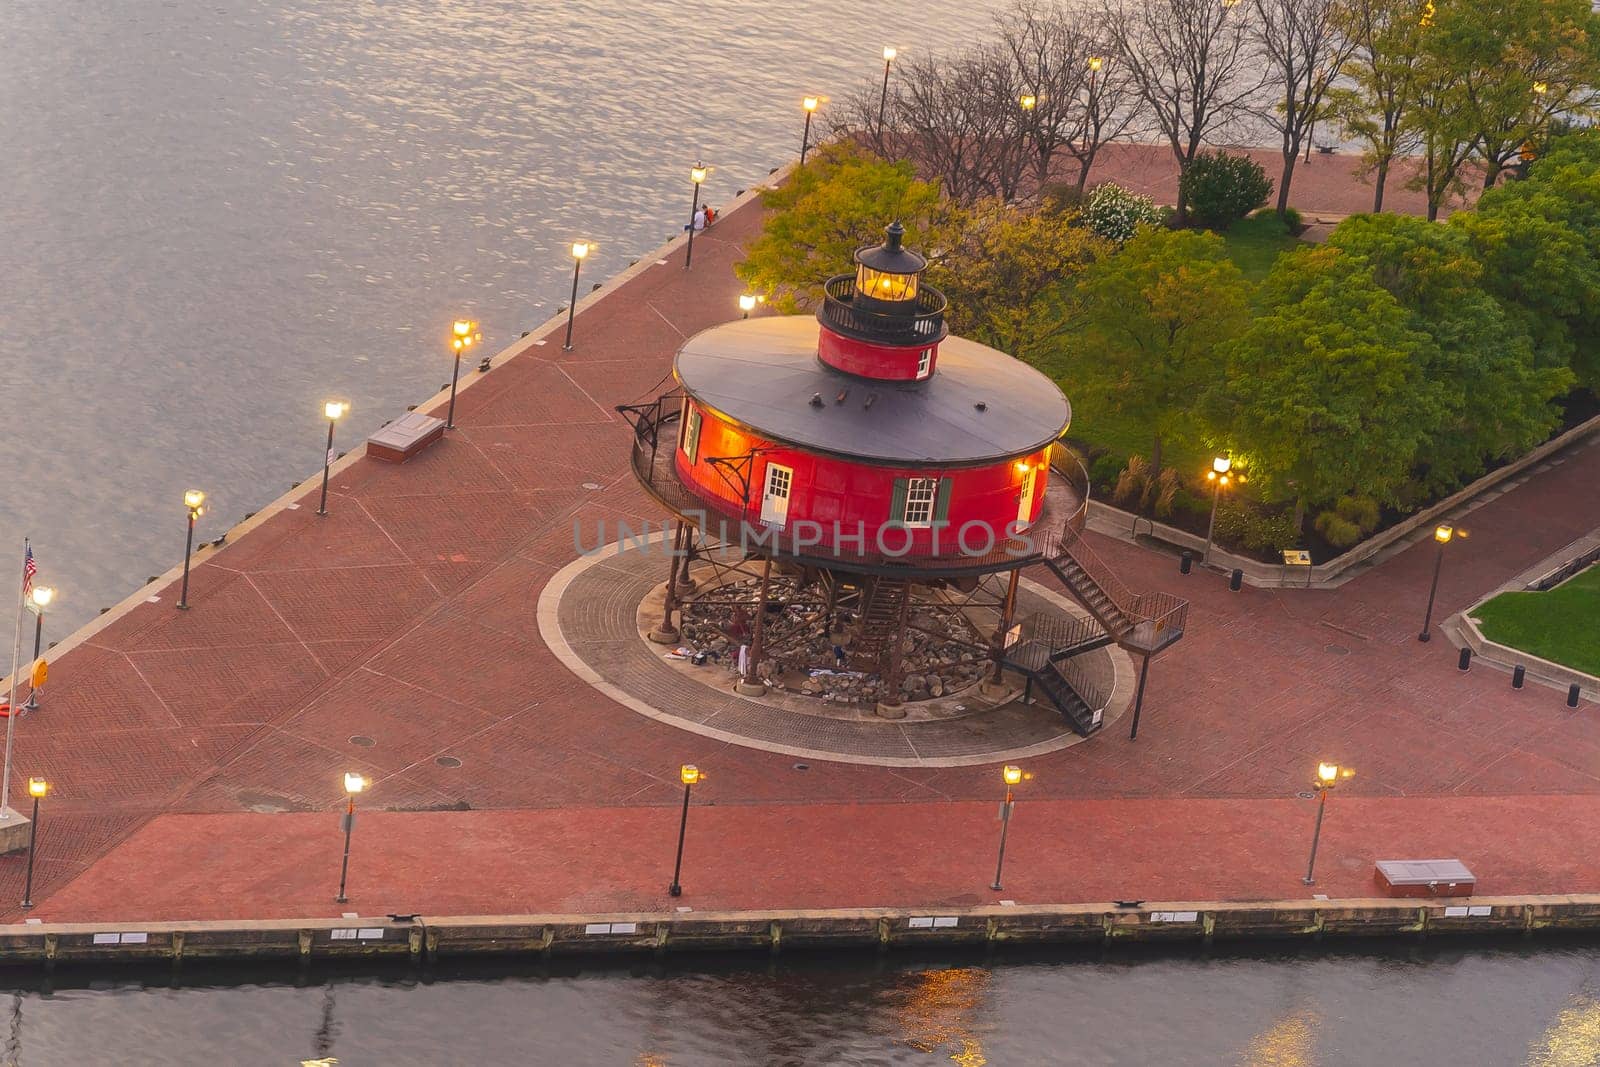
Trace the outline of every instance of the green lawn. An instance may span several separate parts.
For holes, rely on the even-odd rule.
[[[1595,640],[1600,630],[1600,566],[1593,566],[1559,586],[1543,592],[1506,592],[1487,602],[1474,612],[1484,635],[1491,640],[1590,674],[1600,675],[1600,643]]]
[[[1272,213],[1263,216],[1240,220],[1222,235],[1230,257],[1249,280],[1258,281],[1264,277],[1280,254],[1301,244],[1298,238],[1288,233],[1283,223]]]

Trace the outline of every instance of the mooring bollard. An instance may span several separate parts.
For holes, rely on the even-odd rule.
[[[1580,685],[1574,682],[1569,688],[1566,704],[1569,708],[1577,708],[1580,696]]]
[[[1184,550],[1181,554],[1180,559],[1180,573],[1186,575],[1191,573],[1193,562],[1193,556],[1192,552],[1188,550]]]
[[[1512,689],[1520,689],[1524,687],[1525,671],[1525,667],[1519,664],[1515,666],[1512,676]]]
[[[1465,672],[1469,670],[1472,655],[1472,651],[1470,647],[1462,647],[1458,657],[1458,670]]]
[[[1242,586],[1243,573],[1242,569],[1236,569],[1231,572],[1229,587],[1231,591],[1239,591]]]

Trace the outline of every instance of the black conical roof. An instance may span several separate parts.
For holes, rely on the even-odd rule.
[[[886,241],[881,245],[861,249],[856,252],[857,262],[871,269],[882,272],[905,275],[922,272],[927,266],[926,257],[902,247],[905,229],[897,220],[886,229]]]

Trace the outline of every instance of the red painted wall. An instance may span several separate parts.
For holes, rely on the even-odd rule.
[[[750,505],[745,514],[749,522],[758,523],[768,464],[777,463],[794,470],[787,520],[790,528],[803,519],[820,524],[824,543],[831,543],[835,522],[847,534],[864,531],[870,552],[879,531],[888,523],[896,477],[936,477],[952,479],[948,524],[938,535],[938,555],[959,555],[955,537],[966,524],[980,524],[1003,538],[1007,525],[1017,520],[1022,477],[1016,463],[1025,461],[1036,469],[1030,524],[1039,518],[1048,478],[1047,452],[1043,451],[988,466],[951,469],[906,468],[866,465],[766,442],[700,408],[703,419],[697,461],[691,466],[678,441],[674,441],[677,472],[685,483],[737,510],[741,497],[706,460],[710,457],[737,457],[757,448],[765,449],[750,466]],[[927,555],[935,546],[934,530],[910,530],[909,555]],[[966,543],[969,550],[981,550],[986,540],[978,526],[969,526]],[[897,530],[884,534],[884,542],[898,554],[907,536]]]
[[[929,375],[936,370],[938,358],[938,343],[905,347],[874,344],[841,336],[823,326],[819,331],[818,356],[824,363],[849,373],[882,380],[913,380],[917,378],[917,368],[923,349],[931,349]]]

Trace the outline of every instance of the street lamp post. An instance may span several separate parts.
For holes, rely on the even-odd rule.
[[[1202,566],[1208,561],[1210,551],[1212,547],[1215,523],[1221,490],[1230,483],[1231,458],[1218,456],[1213,458],[1212,469],[1207,476],[1213,484],[1213,498],[1205,546],[1202,557]]]
[[[46,607],[53,601],[54,589],[47,586],[36,586],[29,592],[29,607],[36,616],[35,638],[33,659],[37,669],[42,647],[42,625]],[[39,706],[37,699],[38,687],[31,687],[29,698],[24,708],[28,710],[37,710]]]
[[[1431,640],[1430,625],[1443,558],[1445,546],[1453,538],[1455,531],[1451,525],[1439,524],[1434,531],[1434,538],[1438,546],[1423,627],[1418,637],[1418,641],[1426,643]]]
[[[1319,763],[1314,787],[1319,796],[1314,832],[1306,874],[1303,880],[1303,884],[1310,886],[1315,884],[1313,872],[1328,793],[1334,787],[1341,772],[1337,764]]]
[[[203,505],[207,495],[203,491],[191,489],[185,491],[184,502],[188,516],[186,545],[180,596],[176,608],[188,610],[187,597],[194,532],[196,521],[203,513]]]
[[[742,318],[748,319],[751,311],[757,306],[757,298],[751,294],[742,294],[739,298],[739,306],[742,312]]]
[[[696,765],[685,764],[680,767],[680,778],[684,786],[684,791],[675,863],[672,881],[669,887],[669,895],[677,897],[682,895],[682,887],[680,881],[681,869],[690,799],[692,787],[703,779],[703,774]]]
[[[447,429],[454,429],[453,415],[456,399],[458,377],[461,358],[465,350],[482,339],[476,321],[468,320],[458,320],[453,323],[452,332],[452,345],[454,357],[446,424]]]
[[[571,251],[574,261],[571,296],[569,303],[565,339],[562,351],[572,351],[572,345],[576,301],[578,297],[579,274],[582,262],[592,248],[588,242],[572,242]]]
[[[356,795],[364,790],[370,781],[359,773],[347,772],[344,775],[344,788],[347,794],[347,809],[343,819],[344,845],[338,894],[335,899],[337,903],[343,904],[348,902],[346,893],[348,865],[354,817],[354,805]]]
[[[884,72],[878,118],[878,135],[881,142],[884,127],[887,93],[889,82],[891,65],[897,54],[897,50],[893,47],[885,47],[883,51],[884,65]]]
[[[811,128],[813,115],[819,105],[819,97],[809,96],[803,99],[802,105],[805,112],[805,119],[800,157],[800,165],[804,167],[809,147],[809,133]]]
[[[49,783],[43,778],[30,777],[28,784],[29,793],[32,798],[32,815],[30,823],[28,854],[24,892],[21,907],[29,910],[34,906],[31,897],[37,835],[41,799],[49,793]]]
[[[686,253],[685,270],[689,270],[692,262],[692,253],[695,230],[695,220],[699,210],[699,202],[701,186],[709,173],[703,162],[698,162],[691,169],[691,180],[693,187],[692,203],[688,229],[688,243]]]
[[[1001,879],[1009,824],[1014,806],[1013,787],[1022,780],[1023,773],[1020,767],[1013,765],[1004,765],[1002,773],[1006,788],[1005,796],[1000,811],[1000,819],[1002,824],[995,877],[990,889],[998,891],[1003,888]]]
[[[330,468],[334,458],[333,444],[336,421],[350,410],[350,404],[345,401],[332,400],[325,402],[324,411],[328,424],[324,468],[319,506],[316,515],[326,516]]]

